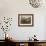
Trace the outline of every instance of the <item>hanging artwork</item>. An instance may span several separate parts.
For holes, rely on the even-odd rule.
[[[33,14],[18,14],[18,26],[33,26],[34,24],[34,18]]]

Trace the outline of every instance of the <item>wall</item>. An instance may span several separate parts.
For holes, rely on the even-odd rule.
[[[45,18],[46,12],[45,14],[46,10],[46,6],[45,5],[42,7],[38,8],[34,8],[30,5],[28,0],[0,0],[0,18],[5,16],[8,17],[12,17],[13,19],[12,25],[10,31],[7,32],[11,35],[12,35],[13,38],[14,36],[14,40],[16,37],[16,40],[26,40],[30,38],[28,37],[32,37],[35,33],[37,35],[37,39],[41,40],[45,40],[45,33],[46,35],[45,30],[45,20],[44,22]],[[34,14],[34,26],[32,27],[18,27],[18,14]],[[5,38],[1,36],[4,34],[3,31],[0,31],[0,36],[1,34],[0,39],[4,39]]]

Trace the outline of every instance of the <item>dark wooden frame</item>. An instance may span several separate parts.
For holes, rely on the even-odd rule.
[[[18,26],[25,27],[33,27],[34,25],[34,15],[32,14],[18,14]],[[32,25],[27,25],[29,24],[25,25],[21,25],[20,22],[20,16],[32,16]]]

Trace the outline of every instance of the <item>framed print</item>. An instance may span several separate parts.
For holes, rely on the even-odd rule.
[[[34,24],[34,18],[33,14],[18,14],[18,26],[27,26],[25,27],[29,26],[33,26]]]

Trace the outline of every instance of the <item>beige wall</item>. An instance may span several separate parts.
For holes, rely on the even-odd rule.
[[[16,37],[17,40],[26,40],[30,37],[31,37],[35,34],[36,34],[38,39],[40,40],[44,40],[45,38],[44,34],[45,36],[44,31],[45,33],[45,21],[46,11],[46,7],[45,9],[46,6],[42,7],[38,8],[34,8],[29,4],[29,0],[0,0],[0,19],[2,17],[3,19],[4,16],[8,17],[12,17],[13,19],[12,26],[10,30],[11,31],[7,31],[14,36],[12,37]],[[32,27],[18,27],[18,14],[34,14],[34,26]],[[2,37],[2,33],[0,33],[1,37],[0,35],[0,39],[4,38],[3,39],[5,38]],[[2,32],[1,30],[0,32]],[[3,34],[4,34],[4,33],[3,32]]]

